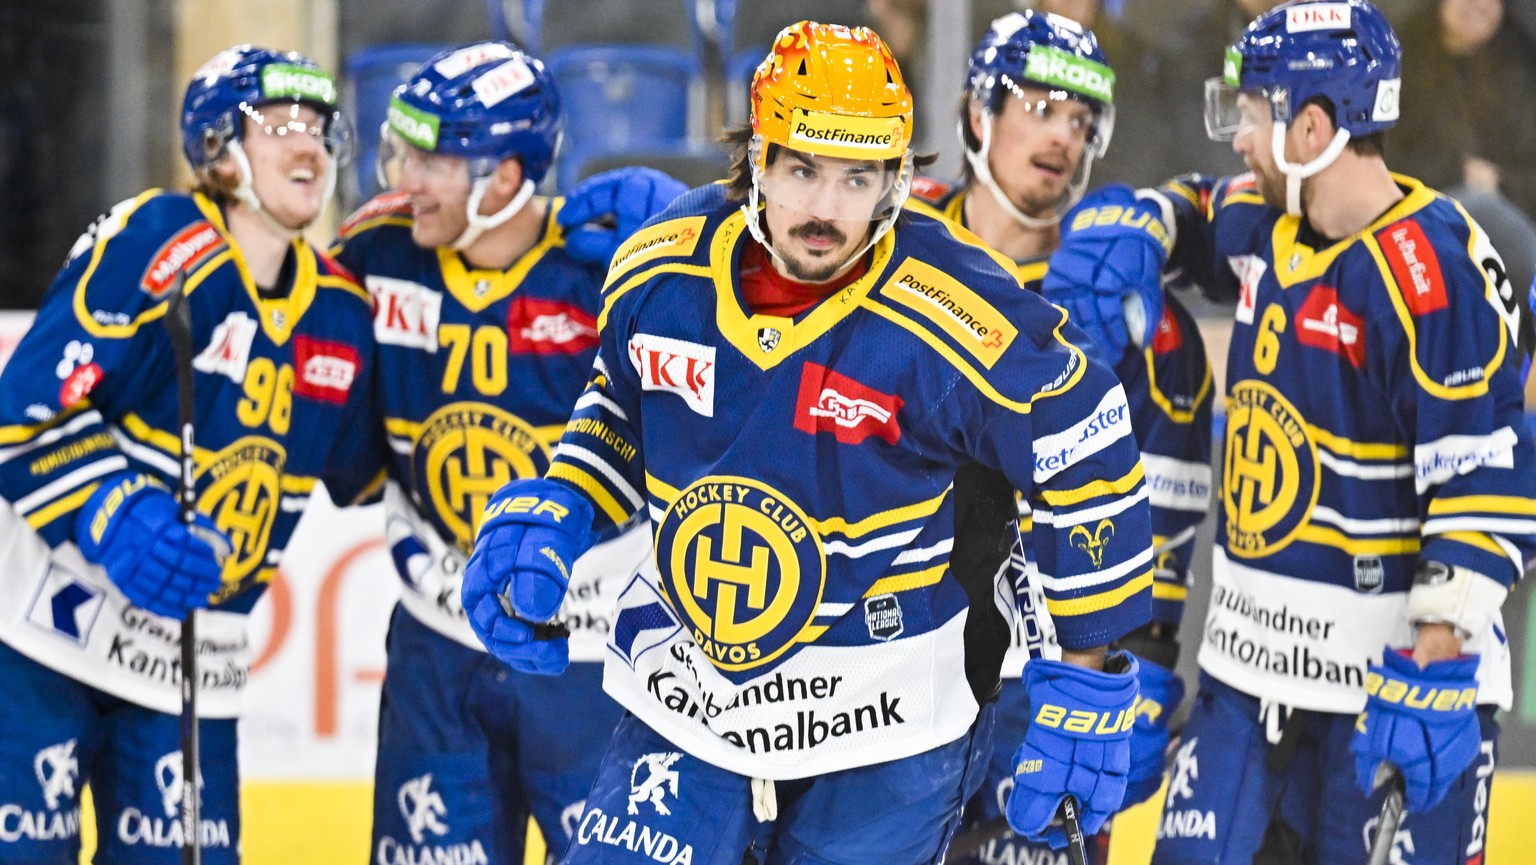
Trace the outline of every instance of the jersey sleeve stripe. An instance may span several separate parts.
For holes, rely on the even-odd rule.
[[[1045,502],[1055,507],[1071,506],[1099,497],[1111,495],[1124,495],[1128,493],[1144,480],[1144,469],[1139,461],[1131,470],[1119,478],[1112,481],[1096,480],[1074,489],[1057,491],[1049,490],[1042,490],[1040,495]]]
[[[38,530],[61,516],[76,512],[100,486],[100,482],[93,482],[69,495],[63,497],[27,516],[26,521],[32,529]]]
[[[557,461],[563,458],[577,460],[598,471],[629,503],[630,512],[640,509],[644,503],[642,496],[625,478],[599,455],[590,449],[563,441],[557,448],[554,457]]]
[[[832,517],[811,521],[813,528],[823,535],[837,533],[849,538],[860,537],[882,529],[930,516],[938,511],[952,491],[952,486],[931,499],[876,513],[850,524],[842,517]]]
[[[1152,596],[1154,600],[1161,600],[1183,602],[1187,600],[1189,590],[1186,586],[1176,583],[1163,580],[1155,580],[1152,587]]]
[[[1515,520],[1484,517],[1445,517],[1428,520],[1423,526],[1423,536],[1443,535],[1457,531],[1479,531],[1515,535],[1536,535],[1536,520]]]
[[[1357,460],[1369,460],[1388,461],[1403,460],[1408,457],[1408,449],[1406,445],[1394,443],[1357,442],[1312,424],[1306,424],[1307,431],[1317,444],[1339,456]]]
[[[1337,549],[1353,556],[1370,555],[1408,555],[1418,553],[1422,541],[1416,536],[1409,537],[1361,539],[1349,536],[1337,530],[1316,525],[1308,525],[1297,534],[1297,540]]]
[[[585,409],[597,406],[621,421],[628,422],[628,418],[625,412],[612,400],[598,390],[590,388],[578,399],[573,409],[572,415],[579,413]]]
[[[1488,495],[1469,495],[1453,497],[1438,498],[1431,501],[1428,507],[1428,514],[1432,516],[1465,513],[1494,513],[1536,516],[1536,500],[1518,496]]]
[[[1055,576],[1039,573],[1042,587],[1053,593],[1060,594],[1082,590],[1117,582],[1129,575],[1152,564],[1153,550],[1149,547],[1137,555],[1110,568],[1065,576]]]
[[[1147,489],[1143,486],[1133,495],[1117,498],[1104,504],[1072,511],[1060,512],[1038,508],[1034,512],[1034,520],[1043,526],[1051,526],[1057,529],[1070,531],[1073,526],[1116,517],[1148,498]]]
[[[1484,533],[1465,531],[1445,532],[1439,536],[1447,540],[1457,542],[1470,546],[1501,556],[1507,555],[1506,551],[1497,541],[1494,537]]]
[[[548,471],[547,477],[568,482],[587,494],[614,524],[622,525],[627,521],[629,514],[606,488],[595,477],[583,470],[566,463],[554,463]]]
[[[14,426],[0,427],[0,444],[13,445],[0,449],[0,465],[15,457],[41,447],[45,447],[61,438],[78,432],[86,427],[103,421],[101,414],[93,409],[76,416],[74,411],[64,413],[44,424],[36,426]]]
[[[937,584],[949,567],[947,563],[918,572],[884,577],[876,580],[864,594],[866,598],[885,594],[889,594],[921,588]]]
[[[108,456],[80,467],[15,500],[13,505],[17,512],[24,515],[38,508],[42,505],[86,483],[113,472],[127,470],[128,464],[126,458],[114,452]]]
[[[1077,598],[1058,600],[1046,597],[1047,610],[1053,617],[1058,618],[1085,615],[1098,612],[1112,608],[1138,593],[1152,588],[1154,581],[1153,571],[1149,569],[1120,587],[1104,593]]]

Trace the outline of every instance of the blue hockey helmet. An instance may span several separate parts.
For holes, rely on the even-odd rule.
[[[420,150],[470,159],[473,174],[485,175],[504,159],[518,158],[525,178],[536,184],[544,177],[555,156],[561,136],[560,100],[552,79],[540,61],[505,41],[486,41],[444,51],[429,59],[391,96],[385,132]]]
[[[1269,102],[1273,121],[1286,124],[1310,101],[1326,98],[1335,126],[1356,138],[1387,130],[1398,120],[1401,70],[1401,43],[1383,14],[1367,0],[1307,0],[1285,4],[1258,17],[1226,52],[1222,77],[1208,84],[1207,125],[1213,138],[1231,138],[1239,117],[1222,95],[1240,92],[1260,95]]]
[[[960,116],[960,137],[973,175],[1015,220],[1027,226],[1042,227],[1054,224],[1082,195],[1087,186],[1093,159],[1104,156],[1112,136],[1114,125],[1113,93],[1115,74],[1093,33],[1067,17],[1031,10],[1009,13],[993,21],[970,55],[967,77],[968,100]],[[1072,99],[1085,103],[1092,109],[1094,122],[1068,192],[1053,215],[1045,219],[1024,214],[997,186],[989,162],[992,117],[1001,112],[1005,97],[1027,98],[1023,87],[1042,88],[1051,100]],[[973,135],[968,118],[973,106],[982,109],[981,134]]]
[[[273,103],[290,102],[309,105],[321,114],[327,148],[339,160],[344,161],[351,137],[338,109],[338,93],[335,79],[312,59],[298,52],[280,52],[249,45],[238,45],[217,54],[195,73],[184,95],[181,122],[183,152],[194,170],[199,172],[224,155],[229,144],[243,138],[243,117],[250,116],[254,108]]]

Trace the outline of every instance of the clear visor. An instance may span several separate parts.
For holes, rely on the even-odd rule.
[[[472,180],[489,174],[496,169],[496,161],[491,159],[471,159],[450,155],[424,151],[408,143],[385,122],[380,129],[380,141],[375,169],[376,181],[382,190],[393,190],[399,187],[407,171],[419,173],[434,181],[448,181],[459,178],[467,184]]]
[[[1093,101],[1079,94],[1029,81],[1021,84],[1004,75],[1001,82],[1024,112],[1035,117],[1043,124],[1059,123],[1064,124],[1072,136],[1085,142],[1085,150],[1097,158],[1102,158],[1112,138],[1115,120],[1115,106]]]
[[[771,163],[760,171],[754,168],[756,182],[762,199],[776,207],[820,220],[833,221],[878,221],[890,217],[902,204],[911,170],[910,152],[895,166],[884,160],[862,160],[831,157],[780,147]],[[752,165],[759,165],[757,149],[765,145],[755,139],[752,144]]]
[[[1240,90],[1218,77],[1205,81],[1205,123],[1208,136],[1214,141],[1230,141],[1271,121],[1288,122],[1289,114],[1287,91],[1282,89],[1273,91],[1262,89]]]
[[[279,102],[254,107],[242,104],[241,111],[251,122],[249,128],[253,134],[282,139],[306,137],[319,143],[339,165],[350,161],[352,150],[352,136],[350,126],[340,112],[335,110],[321,111],[307,103]]]

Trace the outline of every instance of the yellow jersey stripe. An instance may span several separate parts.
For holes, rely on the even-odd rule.
[[[283,493],[308,495],[312,493],[318,482],[318,478],[288,474],[284,473],[279,479],[279,488]]]
[[[1114,590],[1089,596],[1062,600],[1054,600],[1047,596],[1046,601],[1047,609],[1053,617],[1085,615],[1111,608],[1141,591],[1154,586],[1153,570],[1149,570],[1133,578]]]
[[[57,499],[27,516],[26,521],[31,528],[38,530],[55,519],[79,508],[100,487],[100,482],[93,482],[78,490]]]
[[[590,496],[609,519],[616,524],[621,525],[627,521],[629,513],[595,477],[584,471],[565,463],[555,463],[547,472],[546,477],[562,480],[572,484]]]
[[[1491,495],[1470,495],[1464,496],[1440,498],[1431,501],[1428,508],[1428,515],[1433,516],[1460,513],[1494,513],[1536,516],[1536,500],[1515,496]]]
[[[1464,544],[1493,554],[1503,559],[1508,558],[1508,554],[1499,544],[1486,534],[1475,532],[1448,532],[1438,536],[1444,539]]]
[[[1356,442],[1311,424],[1307,424],[1307,430],[1316,443],[1320,446],[1339,456],[1360,460],[1400,460],[1407,459],[1409,453],[1406,445],[1394,443],[1380,443]]]
[[[1041,490],[1041,496],[1045,502],[1056,507],[1075,505],[1099,497],[1109,495],[1124,495],[1144,480],[1144,468],[1138,460],[1133,469],[1114,481],[1095,480],[1075,489],[1062,491]]]
[[[865,598],[911,590],[937,584],[949,567],[947,563],[918,572],[884,577],[876,580],[864,594]]]
[[[1416,536],[1407,536],[1364,539],[1352,538],[1337,530],[1317,525],[1309,525],[1297,534],[1297,539],[1303,541],[1340,550],[1351,555],[1403,555],[1416,553],[1420,548],[1420,538]]]
[[[1189,589],[1183,585],[1162,581],[1154,581],[1152,588],[1152,595],[1155,600],[1166,600],[1184,602],[1187,598]]]
[[[384,423],[388,435],[403,437],[415,441],[419,436],[422,423],[402,418],[386,418]]]
[[[811,520],[812,526],[821,534],[838,533],[850,538],[859,537],[880,529],[932,515],[940,508],[949,493],[948,489],[931,499],[877,513],[851,524],[839,517],[834,517],[823,520]]]

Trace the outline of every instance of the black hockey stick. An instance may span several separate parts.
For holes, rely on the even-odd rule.
[[[1007,836],[1012,830],[1005,815],[999,815],[956,835],[952,841],[945,860],[963,860],[977,855],[988,845]],[[1067,836],[1067,854],[1070,865],[1088,865],[1086,841],[1077,816],[1078,807],[1074,797],[1068,795],[1058,808],[1056,820],[1062,824]]]
[[[165,321],[174,356],[180,446],[177,496],[180,520],[190,529],[195,524],[196,504],[195,473],[195,410],[191,318],[185,295],[185,272],[178,270],[168,293]],[[180,719],[182,770],[181,813],[183,865],[201,865],[199,776],[200,754],[197,708],[196,610],[192,609],[183,618],[180,642],[182,709]]]
[[[1383,762],[1378,768],[1374,783],[1375,788],[1388,787],[1368,855],[1367,865],[1384,865],[1388,862],[1405,809],[1405,782],[1400,770],[1390,762]]]

